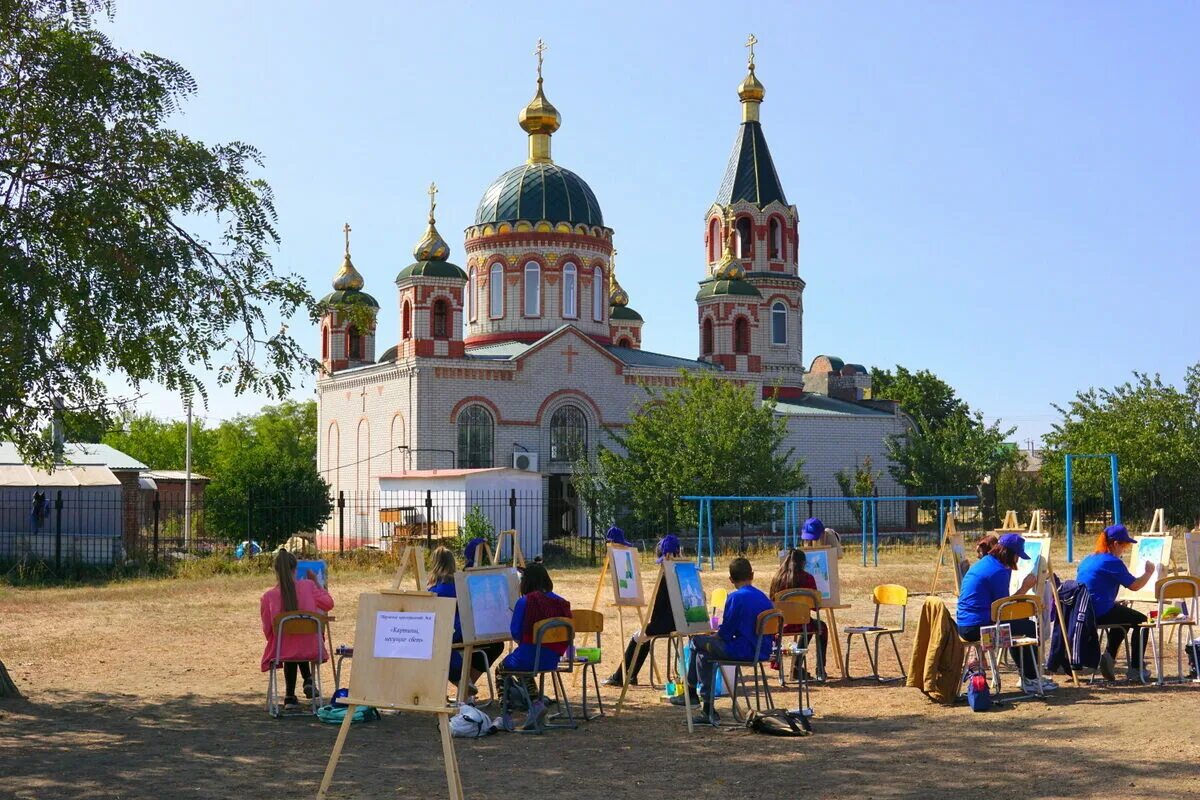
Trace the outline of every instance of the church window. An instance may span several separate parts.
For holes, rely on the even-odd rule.
[[[710,221],[708,241],[709,259],[709,263],[715,263],[719,258],[722,252],[721,230],[720,221],[715,218]]]
[[[769,258],[776,260],[782,258],[781,254],[782,250],[782,227],[777,217],[771,217],[769,225]]]
[[[356,327],[352,325],[347,328],[346,336],[347,342],[347,357],[351,360],[362,360],[363,338]]]
[[[705,355],[711,355],[714,351],[714,325],[711,318],[706,318],[703,323],[702,330],[702,353]]]
[[[566,264],[563,269],[562,302],[563,316],[567,318],[578,318],[577,268],[572,264]]]
[[[496,263],[491,266],[488,279],[489,293],[489,316],[493,319],[504,317],[504,285],[503,264]]]
[[[587,418],[576,405],[564,405],[556,410],[552,416],[550,426],[550,461],[561,462],[572,462],[587,453]]]
[[[734,352],[738,354],[748,354],[750,351],[750,342],[749,321],[744,317],[738,317],[734,325]]]
[[[752,257],[752,227],[751,220],[747,217],[742,217],[737,219],[736,225],[737,235],[736,239],[737,249],[736,257],[741,258],[748,258]]]
[[[619,340],[618,345],[620,347],[630,349],[632,348],[632,343],[630,339],[626,337],[624,337]]]
[[[603,273],[601,267],[595,267],[593,271],[592,287],[593,319],[598,322],[604,321],[605,288],[603,278]]]
[[[491,468],[493,464],[493,419],[487,409],[480,405],[470,405],[459,414],[457,421],[458,449],[457,464],[458,468]]]
[[[322,360],[328,360],[330,348],[330,333],[328,328],[322,328]]]
[[[787,318],[788,320],[787,308],[783,302],[777,301],[772,306],[771,314],[772,326],[772,344],[779,345],[785,345],[787,342]]]
[[[406,300],[403,306],[402,313],[402,340],[408,340],[412,338],[412,313],[411,304]]]
[[[524,315],[528,317],[535,317],[540,315],[541,285],[540,265],[536,262],[531,261],[525,265],[524,274]]]
[[[432,306],[431,323],[431,334],[434,339],[445,339],[449,337],[449,320],[448,305],[444,299],[439,298],[433,302]]]
[[[466,302],[467,302],[468,319],[473,322],[477,319],[477,272],[475,267],[471,267],[469,271]]]

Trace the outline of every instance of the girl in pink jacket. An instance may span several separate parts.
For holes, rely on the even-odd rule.
[[[278,584],[263,595],[260,602],[260,614],[266,643],[261,663],[262,672],[268,671],[276,657],[276,638],[274,618],[283,611],[307,611],[326,613],[334,608],[334,600],[328,592],[311,579],[311,571],[301,580],[296,579],[297,558],[291,553],[282,549],[275,554],[274,565]],[[318,643],[315,636],[310,635],[285,635],[280,650],[280,659],[283,663],[286,691],[284,706],[299,705],[295,692],[297,667],[303,678],[303,689],[306,697],[311,699],[313,692],[310,662],[325,662],[329,657],[322,644]]]

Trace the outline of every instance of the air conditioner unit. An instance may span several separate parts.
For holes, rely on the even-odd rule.
[[[512,455],[512,467],[519,470],[533,472],[539,472],[538,458],[538,454],[533,452],[514,452]]]

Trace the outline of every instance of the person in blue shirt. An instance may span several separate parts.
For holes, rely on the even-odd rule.
[[[432,553],[432,564],[428,588],[435,595],[445,598],[456,598],[455,572],[456,566],[453,553],[445,547],[439,547]],[[502,654],[504,647],[502,642],[477,646],[473,651],[470,679],[467,691],[472,697],[478,693],[475,682]],[[451,653],[448,681],[457,685],[461,679],[462,655],[460,649],[453,649]],[[457,644],[463,641],[460,617],[456,609],[454,620],[453,637],[452,641]]]
[[[1146,616],[1130,607],[1116,604],[1116,598],[1121,586],[1134,591],[1144,588],[1154,574],[1154,565],[1147,560],[1142,577],[1135,578],[1126,567],[1123,557],[1136,541],[1130,537],[1125,526],[1120,524],[1107,527],[1098,537],[1095,552],[1084,559],[1078,567],[1076,581],[1088,587],[1097,625],[1115,625],[1128,626],[1138,630],[1138,634],[1130,643],[1129,678],[1147,681],[1149,673],[1143,669],[1143,653],[1149,630],[1138,626],[1147,621]],[[1115,657],[1125,636],[1126,627],[1109,628],[1107,650],[1101,657],[1100,669],[1106,679],[1115,680]]]
[[[960,637],[969,642],[980,641],[980,628],[992,625],[991,606],[994,601],[1010,596],[1011,573],[1016,568],[1017,560],[1029,558],[1024,549],[1024,538],[1014,533],[1001,535],[991,550],[972,566],[963,577],[957,607],[956,618]],[[1052,680],[1043,678],[1039,688],[1036,661],[1038,657],[1037,647],[1022,647],[1009,650],[1013,661],[1021,667],[1023,692],[1052,691],[1058,687]],[[1027,619],[1010,621],[1013,638],[1035,635],[1035,622]],[[1015,594],[1026,594],[1035,585],[1037,576],[1034,570],[1022,583]]]
[[[543,563],[536,561],[528,564],[522,573],[520,584],[520,596],[514,605],[510,633],[517,646],[501,662],[502,669],[514,672],[529,672],[535,670],[554,670],[568,650],[570,642],[543,643],[539,656],[535,630],[538,623],[547,619],[561,617],[570,618],[572,614],[570,603],[553,592],[553,582]],[[526,729],[540,729],[547,712],[545,699],[536,695],[530,678],[525,683],[527,692],[533,701],[525,725]],[[506,701],[502,711],[503,727],[511,731],[510,704],[512,693],[505,690]]]
[[[697,686],[703,676],[705,691],[700,722],[716,721],[718,717],[712,708],[715,677],[715,660],[763,661],[770,658],[774,641],[772,636],[763,636],[761,650],[755,653],[757,620],[761,612],[774,609],[772,601],[760,590],[753,586],[753,567],[747,558],[739,557],[732,560],[729,567],[729,578],[735,589],[727,596],[721,624],[715,635],[696,636],[692,638],[692,653],[687,672],[687,690],[693,702],[697,702]],[[675,702],[682,705],[682,694],[679,700]]]

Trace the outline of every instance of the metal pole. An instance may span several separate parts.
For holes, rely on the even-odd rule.
[[[879,561],[878,556],[879,550],[877,513],[878,507],[877,490],[875,490],[875,499],[872,500],[871,507],[871,517],[873,560],[874,566],[878,566]]]
[[[862,565],[864,568],[867,564],[867,506],[867,502],[864,498],[861,502],[861,512],[860,516],[861,528],[861,551]]]
[[[61,564],[62,534],[62,510],[63,506],[62,491],[58,490],[56,493],[55,506],[56,515],[55,528],[56,533],[55,544],[55,558],[56,570],[60,570]]]
[[[193,413],[192,404],[189,399],[186,406],[185,460],[184,525],[184,549],[190,549],[191,537],[191,485],[192,463],[192,423]]]
[[[510,529],[515,530],[517,529],[517,500],[515,488],[511,488],[510,491],[509,503],[510,515]]]
[[[432,501],[431,490],[427,489],[425,501],[427,536],[427,546],[432,547]]]
[[[1065,515],[1067,559],[1068,563],[1074,563],[1073,546],[1073,540],[1074,536],[1073,523],[1072,470],[1072,456],[1068,453],[1065,457]]]
[[[589,565],[595,566],[596,562],[596,529],[595,531],[596,505],[594,500],[589,503],[590,553]]]
[[[159,543],[160,503],[160,493],[155,491],[152,507],[154,513],[153,520],[153,559],[156,564],[159,558]]]
[[[1119,493],[1118,470],[1118,456],[1111,453],[1110,457],[1113,513],[1114,524],[1121,524],[1121,513]]]
[[[345,496],[344,491],[339,490],[337,499],[338,517],[338,528],[339,554],[344,552],[344,522]]]

